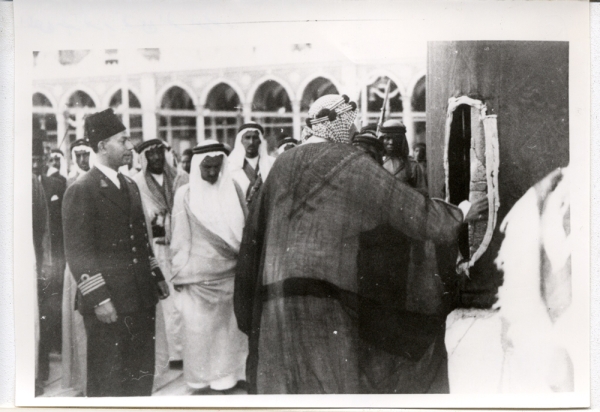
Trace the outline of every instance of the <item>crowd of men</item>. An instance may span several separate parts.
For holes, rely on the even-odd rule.
[[[426,240],[447,244],[455,242],[463,222],[481,219],[487,203],[463,203],[457,207],[428,197],[425,146],[418,144],[411,158],[404,125],[397,119],[355,130],[356,105],[343,95],[324,95],[311,106],[301,142],[283,135],[271,155],[260,124],[252,122],[240,126],[233,148],[214,140],[206,140],[177,156],[166,142],[154,138],[133,146],[121,121],[110,109],[90,115],[85,120],[85,138],[72,143],[70,174],[64,154],[56,149],[48,153],[43,130],[33,131],[33,234],[38,282],[39,344],[36,390],[39,395],[49,375],[49,352],[61,352],[63,386],[73,388],[85,396],[151,396],[170,368],[182,368],[191,394],[230,393],[241,390],[252,394],[389,393],[448,392],[444,339],[443,319],[407,312],[398,296],[406,293],[407,272],[421,268],[411,263]]]

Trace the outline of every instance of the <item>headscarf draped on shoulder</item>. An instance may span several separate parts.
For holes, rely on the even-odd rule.
[[[189,209],[194,215],[205,227],[228,243],[235,251],[239,250],[245,222],[244,215],[239,196],[230,173],[230,163],[227,156],[229,152],[222,143],[215,140],[205,140],[193,149],[193,156],[191,161],[189,191]],[[223,161],[217,181],[213,184],[202,179],[200,168],[202,161],[208,157],[223,156]]]
[[[309,109],[306,121],[307,126],[303,132],[303,138],[305,142],[309,137],[314,136],[334,142],[350,144],[350,140],[349,131],[356,117],[356,103],[349,100],[348,96],[331,94],[323,96],[316,100]]]
[[[146,152],[153,149],[158,149],[166,151],[167,147],[163,141],[159,139],[152,139],[138,144],[135,149],[138,154],[142,169],[134,178],[144,196],[144,193],[150,197],[152,202],[156,203],[159,209],[164,209],[171,213],[173,205],[174,194],[176,189],[174,186],[176,171],[165,161],[163,173],[164,179],[162,188],[156,181],[147,169],[148,165],[148,161],[146,156]]]

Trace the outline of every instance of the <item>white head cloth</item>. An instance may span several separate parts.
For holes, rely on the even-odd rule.
[[[86,145],[79,145],[74,147],[71,151],[71,158],[73,163],[73,167],[68,177],[76,177],[82,174],[86,173],[86,171],[82,170],[77,163],[76,158],[76,152],[80,152],[84,151],[89,153],[89,163],[90,171],[93,167],[95,162],[95,157],[96,157],[95,153],[92,148]]]
[[[200,222],[208,229],[220,237],[236,250],[239,250],[245,222],[244,216],[239,197],[230,174],[228,156],[220,150],[193,155],[191,162],[189,188],[190,192],[189,199],[189,206],[191,211]],[[207,157],[223,156],[223,163],[217,180],[213,185],[201,178],[200,164]],[[214,140],[204,140],[197,147],[207,146],[218,142]]]
[[[263,180],[265,181],[272,165],[272,159],[269,157],[267,143],[264,138],[263,134],[259,128],[245,128],[239,132],[236,136],[234,147],[229,157],[230,169],[232,173],[243,168],[244,162],[246,155],[245,149],[242,143],[242,136],[249,131],[258,131],[261,143],[259,147],[259,170]]]
[[[67,178],[68,174],[67,173],[67,163],[65,158],[61,153],[57,152],[53,152],[50,154],[50,158],[54,158],[56,157],[60,158],[60,167],[59,174],[66,178]],[[49,176],[54,173],[55,169],[54,167],[50,167],[48,170],[48,176]]]

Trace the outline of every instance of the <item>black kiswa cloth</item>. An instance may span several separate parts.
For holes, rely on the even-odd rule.
[[[419,360],[431,346],[445,326],[445,317],[411,312],[388,306],[338,287],[329,282],[317,279],[303,278],[294,277],[275,283],[263,286],[262,296],[264,301],[281,297],[306,296],[338,300],[353,318],[358,318],[360,338],[374,346],[391,354],[401,356],[414,361]]]

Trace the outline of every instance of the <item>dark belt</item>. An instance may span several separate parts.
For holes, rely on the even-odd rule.
[[[407,311],[392,307],[343,289],[329,282],[320,279],[302,278],[289,278],[281,281],[263,286],[262,292],[263,301],[296,296],[309,296],[319,298],[338,300],[351,316],[358,319],[358,325],[359,335],[361,339],[378,348],[392,354],[401,356],[414,360],[419,360],[431,346],[437,338],[445,333],[445,316],[430,315]]]

